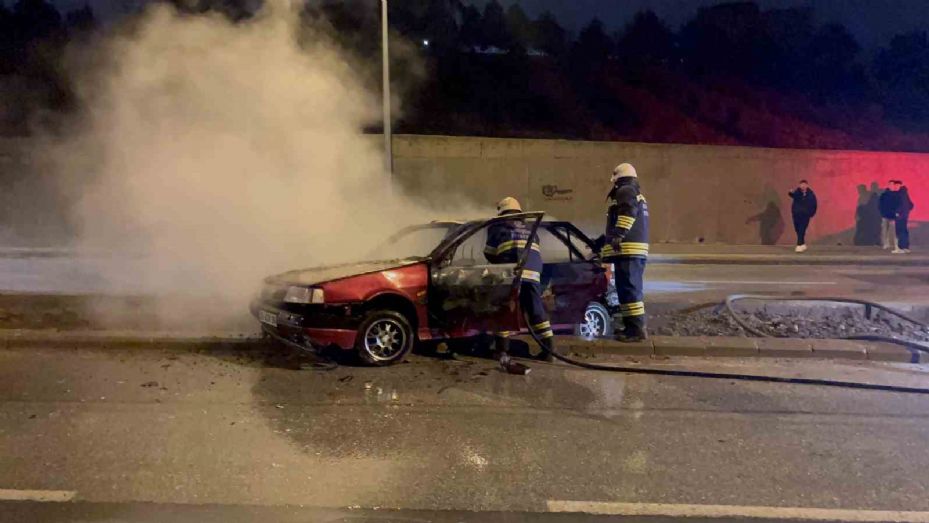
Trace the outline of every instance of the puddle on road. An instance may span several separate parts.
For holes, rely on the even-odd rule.
[[[467,496],[477,505],[498,505],[500,493],[483,489],[488,477],[508,471],[539,471],[551,466],[548,462],[574,446],[573,438],[551,439],[553,419],[563,420],[562,434],[571,426],[584,435],[606,418],[590,411],[622,401],[622,391],[609,383],[622,377],[593,379],[593,374],[559,366],[528,363],[534,370],[529,376],[511,376],[499,370],[495,361],[479,359],[444,360],[413,355],[407,363],[384,368],[342,366],[330,372],[296,371],[270,367],[262,369],[252,391],[255,408],[275,434],[303,456],[323,464],[317,478],[335,469],[353,468],[352,474],[371,479],[364,484],[375,492],[370,499],[402,495],[405,503],[429,505],[447,489],[468,489]]]
[[[252,389],[253,401],[277,433],[285,435],[301,448],[335,457],[382,456],[386,453],[412,451],[419,446],[433,446],[435,437],[444,438],[451,433],[464,438],[483,429],[469,425],[469,421],[488,412],[530,414],[534,411],[566,410],[570,416],[598,417],[596,411],[603,408],[618,409],[623,397],[623,376],[599,376],[566,367],[530,363],[534,371],[526,377],[504,374],[493,360],[472,358],[448,360],[413,355],[407,363],[385,368],[341,366],[329,372],[297,371],[271,367],[262,368]]]
[[[253,391],[257,401],[272,404],[293,402],[298,403],[347,405],[418,406],[451,406],[462,407],[491,405],[505,407],[584,410],[596,401],[599,389],[591,386],[590,380],[574,379],[575,370],[530,363],[534,370],[528,377],[512,376],[501,372],[494,361],[471,358],[455,360],[442,360],[414,355],[407,363],[385,368],[374,368],[342,366],[329,372],[297,371],[265,367]]]

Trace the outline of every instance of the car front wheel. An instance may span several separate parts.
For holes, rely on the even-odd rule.
[[[402,361],[412,348],[414,344],[414,334],[412,326],[405,316],[397,312],[389,310],[375,310],[367,314],[359,328],[355,346],[361,359],[368,364],[378,366],[386,366]]]

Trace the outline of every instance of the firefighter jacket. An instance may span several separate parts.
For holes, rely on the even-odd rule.
[[[618,180],[607,197],[608,206],[606,227],[603,246],[600,252],[602,259],[607,260],[615,258],[633,257],[646,258],[649,250],[649,213],[646,198],[641,194],[638,182],[635,178],[626,177]]]
[[[484,252],[487,261],[494,264],[518,263],[526,249],[531,231],[530,227],[523,220],[508,220],[492,224],[488,229],[487,239]],[[543,264],[538,238],[532,243],[522,274],[522,281],[540,283]]]

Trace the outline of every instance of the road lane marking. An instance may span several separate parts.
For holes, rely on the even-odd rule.
[[[891,523],[929,523],[929,512],[811,508],[789,507],[672,504],[570,501],[549,500],[547,504],[549,512],[566,513],[583,513],[596,515],[670,517],[677,518],[746,518],[821,521],[842,521],[856,523],[886,522]]]
[[[67,502],[73,500],[78,492],[74,491],[52,490],[29,490],[7,489],[0,489],[0,500],[5,501],[26,501],[49,502]]]
[[[682,283],[705,284],[717,284],[740,285],[838,285],[838,282],[800,281],[740,281],[718,280],[681,280]]]

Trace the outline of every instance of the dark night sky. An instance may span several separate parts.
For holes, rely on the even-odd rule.
[[[820,22],[837,22],[847,26],[865,47],[886,43],[895,34],[915,29],[929,29],[929,1],[925,0],[755,0],[763,8],[777,8],[801,6],[812,6]],[[723,3],[718,0],[517,0],[531,15],[547,10],[552,11],[568,28],[577,29],[585,24],[594,16],[599,17],[608,27],[619,28],[637,12],[644,9],[651,9],[676,28],[691,18],[699,7]],[[510,4],[514,0],[502,0]]]
[[[812,6],[820,22],[838,22],[847,26],[866,48],[885,43],[895,34],[915,29],[929,29],[929,0],[755,0],[764,8],[803,6]],[[718,3],[720,0],[501,0],[507,4],[517,1],[533,16],[550,9],[568,29],[577,30],[595,16],[600,17],[612,30],[621,27],[639,10],[650,8],[675,28],[691,17],[698,7]],[[133,9],[147,0],[52,0],[59,8],[72,9],[87,3],[99,13],[108,15]],[[485,0],[464,0],[482,4]]]

